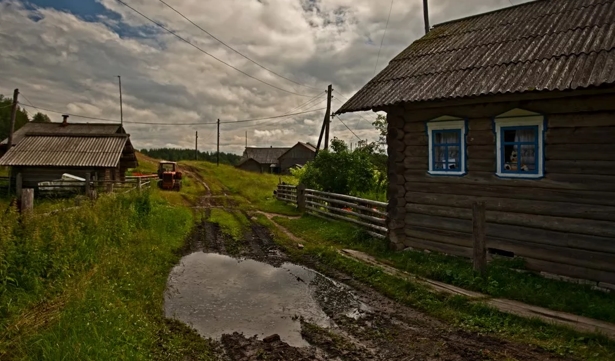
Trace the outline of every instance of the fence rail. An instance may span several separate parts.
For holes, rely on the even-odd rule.
[[[355,224],[363,228],[371,235],[378,238],[386,238],[387,233],[386,222],[387,213],[386,211],[387,203],[370,200],[351,196],[308,189],[290,185],[280,184],[276,191],[276,198],[282,201],[297,204],[299,208],[313,215],[324,218],[340,220]]]

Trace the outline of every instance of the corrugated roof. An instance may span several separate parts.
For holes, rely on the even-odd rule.
[[[244,152],[240,164],[244,162],[249,159],[253,159],[259,163],[264,164],[274,164],[278,162],[278,158],[285,152],[291,148],[287,147],[271,147],[267,148],[247,147]]]
[[[309,143],[298,142],[297,144],[296,144],[292,147],[287,149],[284,153],[280,154],[280,155],[278,158],[282,157],[284,155],[294,148],[298,146],[302,146],[310,151],[314,153],[316,152],[316,147]]]
[[[29,122],[16,131],[15,132],[13,138],[13,144],[18,144],[25,135],[27,133],[64,134],[108,134],[125,133],[120,124],[96,124],[69,123],[65,125],[61,123],[53,122],[49,123]],[[8,144],[8,139],[4,139],[0,144]]]
[[[104,135],[68,134],[40,135],[40,133],[32,134],[27,133],[19,143],[8,151],[0,160],[0,165],[7,166],[52,166],[75,167],[117,167],[124,148],[129,138],[128,134]]]
[[[405,102],[417,102],[472,97],[487,95],[536,91],[570,90],[615,84],[615,0],[539,0],[509,8],[437,25],[426,35],[413,43],[391,61],[389,65],[340,108],[336,113],[364,110]]]

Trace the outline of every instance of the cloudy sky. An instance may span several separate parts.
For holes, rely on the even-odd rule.
[[[333,111],[362,86],[394,56],[423,34],[422,0],[395,0],[378,65],[376,63],[391,4],[389,0],[171,0],[164,1],[216,37],[272,72],[267,71],[216,41],[158,0],[121,0],[208,53],[263,82],[258,81],[219,62],[153,24],[116,0],[0,0],[0,93],[10,97],[14,88],[20,88],[22,102],[51,110],[119,121],[118,74],[122,77],[125,126],[137,148],[194,146],[194,133],[198,130],[200,150],[215,150],[215,121],[230,122],[314,110],[294,117],[221,125],[221,150],[242,153],[247,130],[249,146],[276,146],[291,145],[298,141],[316,142],[324,112],[326,86],[333,83],[334,91]],[[528,0],[430,0],[430,17],[433,24],[518,4]],[[341,118],[360,138],[374,140],[377,136],[370,123],[375,117],[375,113],[345,114]],[[335,118],[331,128],[331,135],[354,142],[358,139]],[[140,124],[134,122],[177,124],[172,126]],[[46,111],[53,120],[61,121],[60,115]],[[79,122],[87,120],[71,117],[70,121]],[[26,107],[31,115],[37,110]]]

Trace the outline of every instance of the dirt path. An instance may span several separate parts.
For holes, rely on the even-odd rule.
[[[303,320],[301,324],[301,336],[309,343],[310,347],[293,347],[276,338],[262,340],[237,333],[225,334],[220,341],[226,354],[220,358],[242,361],[257,360],[297,361],[320,360],[384,361],[437,360],[465,361],[494,360],[568,360],[534,347],[456,329],[415,310],[390,300],[366,285],[353,280],[353,277],[330,269],[327,276],[350,287],[352,294],[369,309],[358,317],[340,312],[339,307],[347,302],[345,293],[323,295],[319,302],[323,310],[332,322],[333,327],[325,329]],[[219,225],[210,222],[206,209],[201,221],[195,225],[184,250],[184,254],[200,251],[221,254],[263,262],[278,267],[290,259],[274,241],[270,230],[256,223],[248,216],[251,223],[242,240],[238,241],[223,233]],[[212,206],[211,193],[207,193],[199,203],[205,207]],[[319,268],[318,262],[306,257],[303,263],[308,267]],[[292,239],[298,243],[305,242],[282,229]]]

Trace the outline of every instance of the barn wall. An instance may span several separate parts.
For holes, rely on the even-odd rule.
[[[313,160],[315,153],[312,151],[301,145],[297,145],[290,150],[279,158],[279,161],[282,173],[288,173],[290,168],[297,164],[304,165],[309,161]]]
[[[528,268],[564,275],[601,281],[615,284],[615,164],[614,152],[615,126],[615,105],[611,95],[561,100],[543,100],[462,106],[425,110],[409,110],[399,107],[388,110],[389,194],[389,220],[390,238],[396,248],[412,247],[468,257],[472,255],[472,241],[471,204],[476,201],[484,201],[487,209],[487,247],[511,252],[526,259]],[[504,179],[496,176],[496,142],[491,118],[514,108],[519,108],[545,114],[548,124],[545,142],[545,176],[541,179]],[[428,176],[428,142],[425,122],[443,115],[450,115],[468,119],[468,131],[466,139],[468,172],[465,176]]]
[[[89,172],[92,178],[97,172],[99,175],[99,179],[104,179],[104,169],[82,168],[72,168],[50,167],[13,167],[12,172],[12,177],[16,177],[18,173],[22,174],[23,188],[36,188],[39,182],[56,180],[61,178],[62,174],[66,173],[85,178],[85,174]]]
[[[257,162],[253,160],[249,160],[238,166],[236,167],[238,168],[247,171],[261,173],[262,169],[261,165]]]

